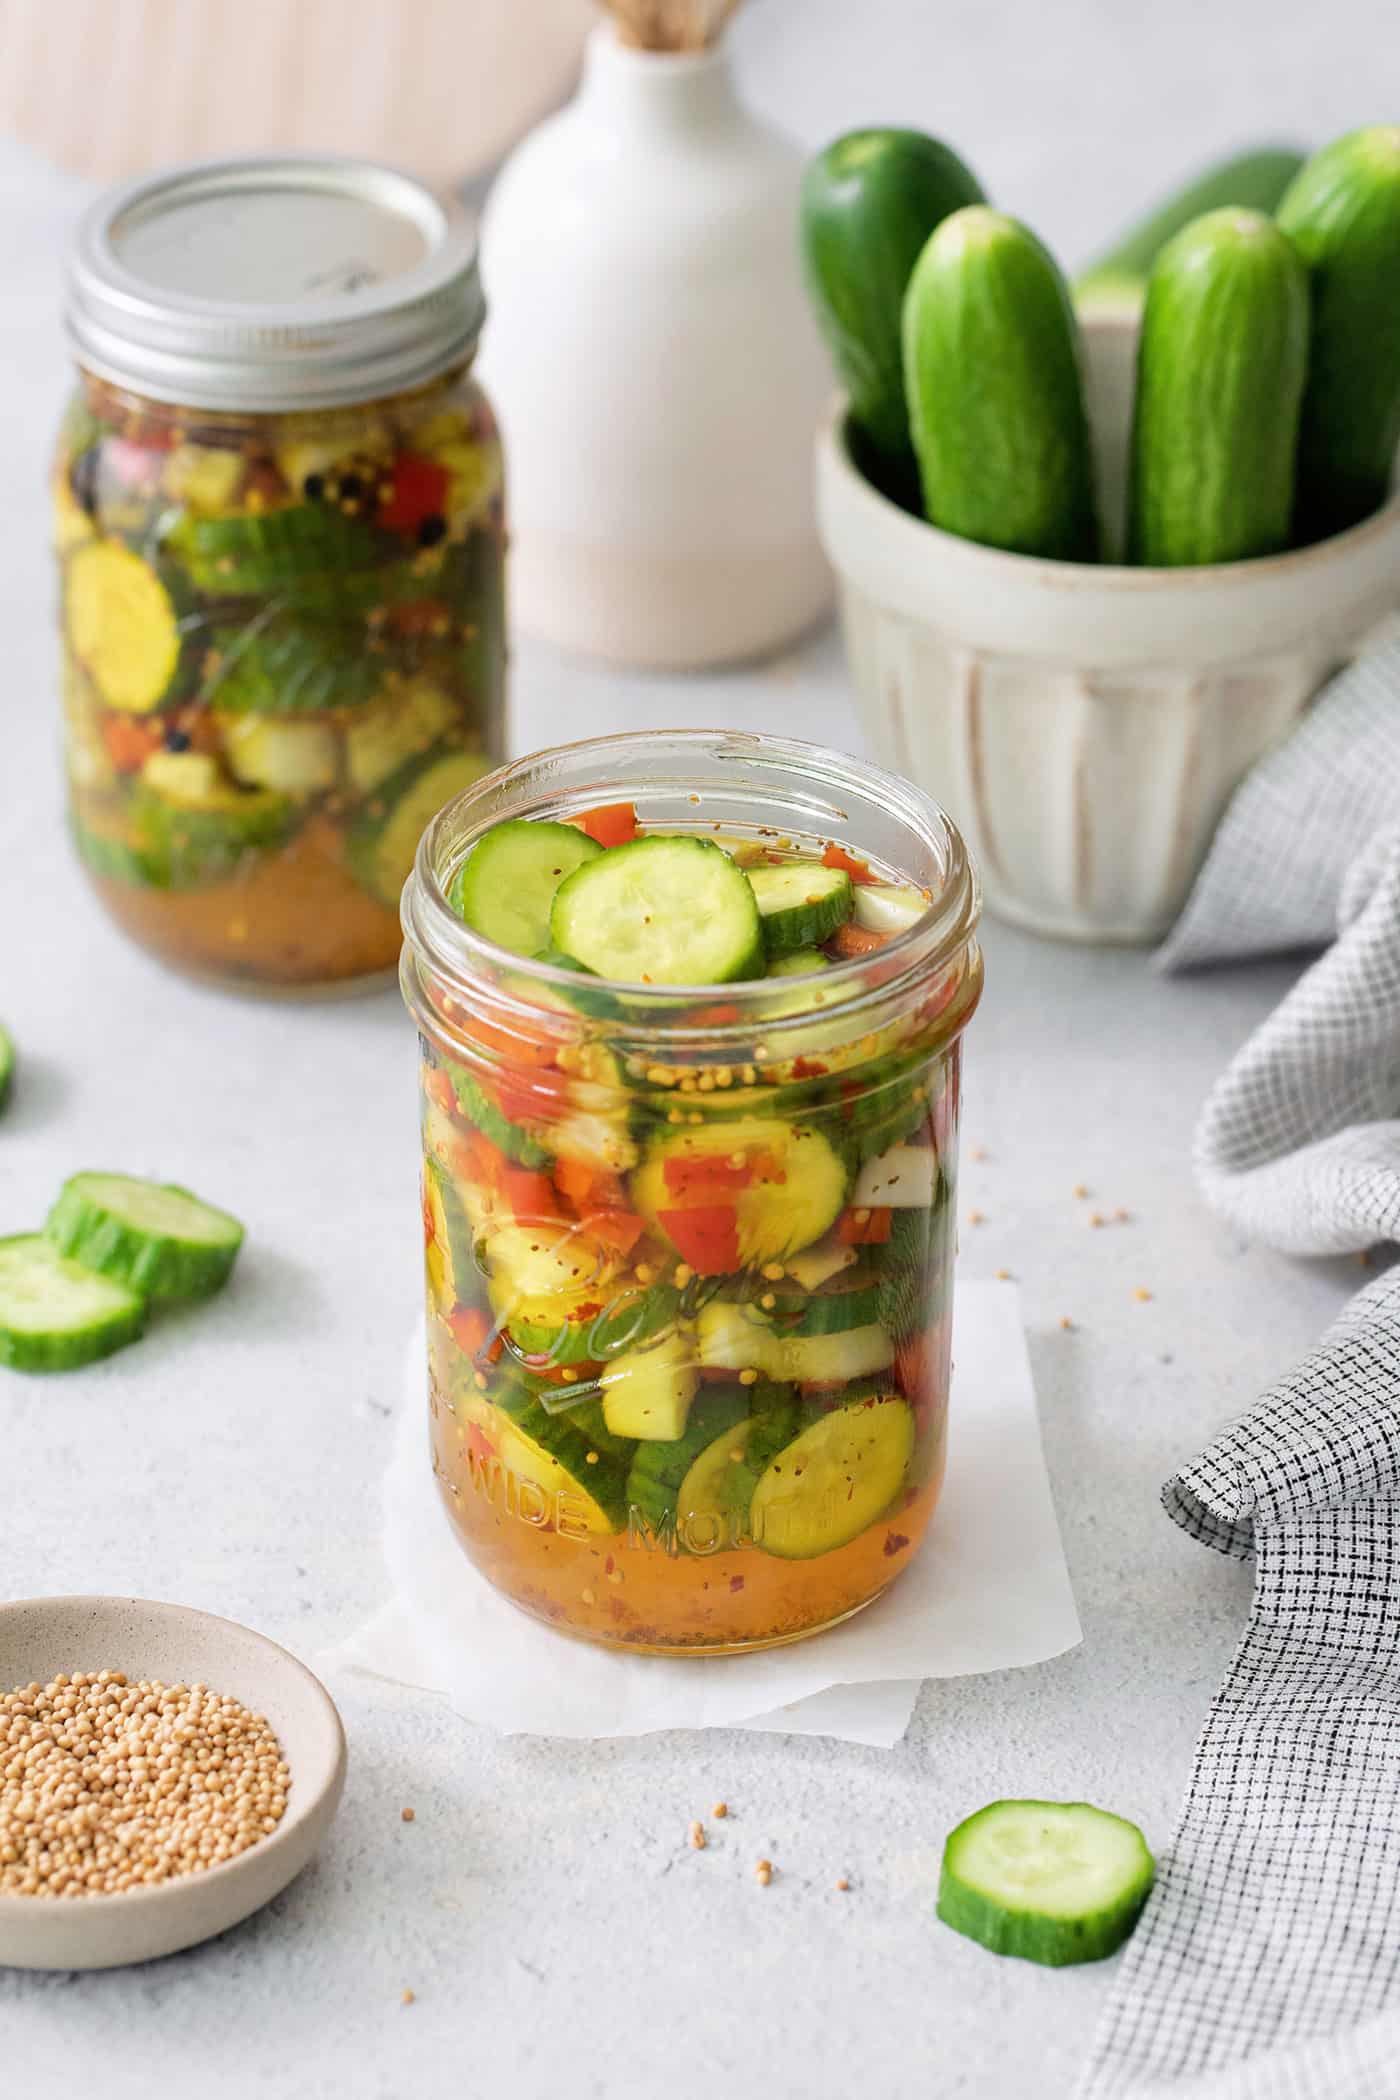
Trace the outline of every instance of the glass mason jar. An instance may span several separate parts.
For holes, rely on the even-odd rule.
[[[469,372],[483,313],[472,234],[460,214],[405,177],[364,163],[315,157],[204,163],[138,182],[99,201],[77,234],[67,312],[80,378],[61,431],[52,488],[60,577],[65,747],[74,843],[103,902],[125,930],[166,960],[203,975],[265,988],[349,987],[392,971],[399,950],[398,896],[427,818],[503,755],[503,462],[493,413]]]
[[[886,771],[811,745],[740,734],[696,732],[615,737],[536,754],[469,788],[427,828],[404,900],[402,985],[420,1034],[432,1463],[450,1519],[474,1565],[515,1604],[570,1634],[650,1653],[730,1653],[790,1641],[842,1620],[875,1598],[914,1557],[935,1510],[945,1459],[961,1034],[981,995],[977,883],[958,832],[927,796]],[[740,853],[844,853],[925,892],[929,909],[910,928],[811,977],[778,976],[703,989],[616,984],[509,954],[468,930],[447,901],[458,868],[485,828],[506,818],[575,819],[601,805],[653,829],[716,835]]]

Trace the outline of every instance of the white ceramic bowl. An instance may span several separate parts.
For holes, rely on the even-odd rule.
[[[123,1670],[129,1677],[188,1683],[201,1681],[265,1715],[277,1734],[292,1775],[287,1811],[277,1829],[237,1858],[198,1874],[123,1894],[60,1898],[0,1895],[0,1964],[27,1969],[98,1969],[147,1960],[196,1944],[239,1923],[279,1893],[311,1859],[335,1814],[345,1778],[345,1740],[337,1709],[319,1681],[283,1648],[236,1623],[177,1605],[116,1597],[48,1597],[0,1605],[0,1690],[77,1671]]]
[[[977,860],[989,909],[1042,933],[1081,940],[1136,941],[1160,937],[1178,912],[1230,793],[1256,761],[1285,736],[1321,684],[1400,603],[1400,497],[1358,528],[1309,549],[1250,562],[1175,571],[1040,561],[987,548],[944,533],[885,500],[852,467],[844,439],[844,404],[836,405],[817,440],[819,526],[838,579],[847,652],[866,733],[877,757],[931,792],[955,819]],[[1086,373],[1105,519],[1122,516],[1136,327],[1118,316],[1085,319]]]

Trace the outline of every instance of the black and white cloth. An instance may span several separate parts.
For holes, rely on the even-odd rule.
[[[1080,2092],[1081,2100],[1400,2100],[1400,1266],[1363,1289],[1311,1354],[1163,1490],[1167,1512],[1202,1543],[1257,1564],[1249,1626],[1198,1742],[1188,1797],[1143,1920],[1123,1959]],[[1287,745],[1258,767],[1234,798],[1186,911],[1160,955],[1165,969],[1331,943],[1221,1078],[1199,1122],[1195,1166],[1207,1200],[1245,1234],[1295,1254],[1333,1254],[1400,1239],[1400,639],[1386,639],[1332,682]]]

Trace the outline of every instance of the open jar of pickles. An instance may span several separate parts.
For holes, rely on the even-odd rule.
[[[428,817],[500,759],[504,732],[503,503],[501,450],[490,406],[469,373],[483,314],[471,228],[459,213],[404,176],[371,165],[320,157],[208,162],[140,181],[100,201],[79,227],[70,274],[68,324],[80,371],[54,463],[53,502],[60,575],[65,743],[74,843],[105,905],[126,931],[172,964],[247,986],[309,990],[380,979],[398,958],[398,896]]]
[[[431,1458],[450,1520],[474,1564],[516,1604],[571,1634],[648,1653],[725,1654],[792,1641],[843,1619],[874,1599],[911,1561],[934,1514],[943,1471],[950,1354],[960,1040],[981,992],[977,885],[958,833],[925,795],[884,771],[810,745],[745,735],[693,732],[611,738],[535,755],[468,789],[425,832],[404,901],[403,986],[420,1032]]]

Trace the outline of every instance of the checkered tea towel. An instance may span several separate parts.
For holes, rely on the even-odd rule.
[[[1161,1857],[1159,1882],[1118,1974],[1080,2095],[1095,2100],[1400,2100],[1400,1267],[1362,1290],[1310,1356],[1163,1490],[1168,1513],[1200,1542],[1256,1563],[1256,1592],[1245,1638],[1204,1725],[1181,1823]],[[1334,1253],[1400,1237],[1400,641],[1387,640],[1334,680],[1287,745],[1258,767],[1233,800],[1184,916],[1161,952],[1166,969],[1332,941],[1227,1070],[1208,1101],[1197,1132],[1195,1169],[1211,1206],[1249,1236],[1295,1254]]]

